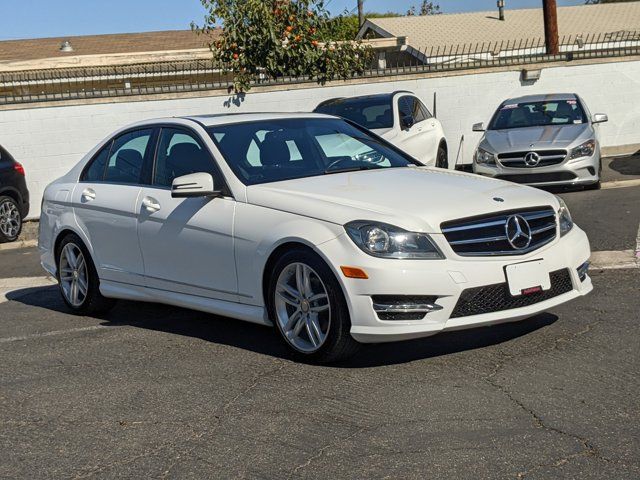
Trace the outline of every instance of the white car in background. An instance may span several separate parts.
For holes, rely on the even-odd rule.
[[[330,99],[318,105],[314,112],[338,116],[354,122],[368,129],[414,157],[423,165],[449,168],[448,155],[448,146],[441,123],[436,118],[416,95],[408,91],[398,91],[393,93]]]
[[[58,279],[63,299],[71,310],[81,315],[107,311],[116,299],[159,302],[275,326],[285,344],[295,353],[315,361],[331,361],[349,356],[362,343],[395,341],[524,318],[588,293],[593,288],[587,270],[590,253],[587,235],[572,222],[568,209],[559,198],[540,190],[468,174],[420,166],[415,159],[356,124],[334,117],[315,114],[250,114],[161,119],[130,125],[101,142],[71,171],[45,188],[40,224],[39,247],[43,268]]]

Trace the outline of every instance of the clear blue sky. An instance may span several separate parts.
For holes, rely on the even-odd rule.
[[[204,10],[199,0],[0,0],[0,40],[13,39],[147,31],[174,29],[188,29],[192,20],[199,21],[203,18]],[[496,10],[496,0],[439,0],[440,8],[446,13],[477,10]],[[410,6],[422,3],[418,0],[365,0],[365,9],[369,11],[391,11],[405,12]],[[346,9],[354,9],[358,0],[326,0],[330,11],[336,14],[341,13]],[[543,0],[505,0],[508,8],[518,8],[539,7]],[[558,0],[558,5],[577,5],[584,4],[584,0]]]

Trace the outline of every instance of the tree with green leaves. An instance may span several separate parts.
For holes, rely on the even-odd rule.
[[[424,15],[434,15],[441,14],[440,6],[435,2],[423,0],[419,7],[413,6],[407,11],[407,16]]]
[[[214,64],[226,74],[232,74],[235,93],[248,92],[252,85],[263,79],[275,79],[287,76],[311,79],[323,83],[336,79],[347,79],[362,73],[370,64],[371,58],[370,48],[357,41],[339,42],[332,36],[334,32],[329,15],[322,0],[200,0],[207,11],[203,27],[192,23],[192,28],[199,33],[211,36],[210,48],[213,54]]]

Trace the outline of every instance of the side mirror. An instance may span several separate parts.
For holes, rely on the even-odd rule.
[[[208,173],[201,172],[182,176],[174,179],[172,185],[171,194],[172,198],[210,197],[216,197],[221,196],[221,192],[215,189],[214,182],[212,175]]]
[[[407,130],[411,128],[415,123],[415,118],[411,115],[407,115],[401,118],[401,124],[402,128]]]
[[[608,122],[608,115],[599,113],[593,115],[592,122],[593,124]]]
[[[482,123],[477,123],[473,125],[472,130],[475,132],[484,132],[485,130],[484,124],[481,122]]]

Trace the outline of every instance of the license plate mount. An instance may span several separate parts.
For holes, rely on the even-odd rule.
[[[530,295],[551,289],[550,275],[543,260],[535,260],[509,265],[505,267],[505,272],[510,294],[513,296]]]

